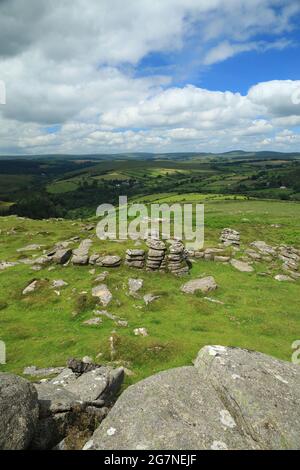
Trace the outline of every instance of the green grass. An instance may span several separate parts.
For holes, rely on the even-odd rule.
[[[7,365],[0,366],[0,370],[21,373],[24,367],[33,364],[40,367],[64,364],[70,356],[80,357],[89,355],[101,362],[110,363],[109,338],[115,331],[116,351],[115,360],[132,370],[135,375],[126,379],[128,384],[161,370],[191,363],[200,348],[208,343],[236,346],[257,350],[290,361],[292,342],[300,338],[300,322],[299,305],[300,295],[299,282],[289,283],[279,283],[272,278],[280,271],[280,265],[255,264],[255,272],[250,274],[237,272],[232,266],[198,260],[194,265],[190,276],[179,280],[168,274],[152,273],[122,267],[110,270],[106,283],[113,293],[113,300],[107,310],[130,323],[128,328],[116,326],[113,321],[104,317],[102,325],[96,327],[83,325],[83,321],[92,317],[95,303],[91,295],[91,288],[95,285],[92,279],[104,269],[96,267],[96,275],[89,274],[91,267],[56,266],[52,272],[47,267],[38,272],[31,271],[30,266],[20,265],[0,272],[0,338],[7,344]],[[228,226],[241,231],[243,247],[258,239],[274,244],[285,243],[300,247],[300,204],[288,202],[232,200],[209,201],[205,204],[206,224],[206,246],[216,246],[221,228]],[[91,236],[90,232],[84,232],[81,221],[34,221],[3,216],[0,220],[0,260],[17,260],[20,256],[17,249],[30,243],[42,243],[47,248],[60,240],[64,240],[78,234],[83,238]],[[213,274],[220,288],[209,296],[222,301],[224,305],[209,302],[200,295],[189,296],[180,292],[180,286],[186,279]],[[133,299],[127,295],[128,277],[141,277],[145,280],[142,294],[151,292],[160,295],[160,299],[146,307],[141,299]],[[126,247],[134,247],[133,242],[116,243],[94,239],[93,251],[124,254]],[[34,278],[46,280],[40,289],[28,296],[22,296],[22,290]],[[50,286],[53,279],[64,279],[69,285],[61,290],[61,295],[57,296]],[[146,338],[134,336],[133,331],[135,327],[146,327],[150,335]],[[270,276],[264,277],[258,274],[270,269]],[[270,227],[273,224],[280,224],[279,228]]]

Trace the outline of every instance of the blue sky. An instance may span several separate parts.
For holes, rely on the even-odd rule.
[[[23,5],[17,0],[3,0],[0,4],[0,79],[6,86],[6,105],[0,104],[0,154],[133,152],[140,151],[164,152],[179,151],[225,151],[234,149],[257,150],[300,151],[300,0],[138,0],[100,0],[84,0],[42,2],[38,0],[29,0]]]

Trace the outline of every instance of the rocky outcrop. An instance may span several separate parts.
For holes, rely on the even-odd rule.
[[[68,262],[72,255],[72,250],[63,248],[59,248],[54,252],[53,256],[49,255],[47,256],[56,264],[64,264]]]
[[[263,241],[255,241],[251,243],[250,246],[257,250],[260,254],[270,256],[276,256],[276,249],[273,247],[267,244]]]
[[[126,252],[126,258],[125,263],[127,266],[141,269],[144,267],[145,263],[145,250],[139,249],[128,249]]]
[[[124,368],[115,369],[98,365],[88,362],[72,359],[68,362],[68,366],[58,376],[47,382],[35,384],[39,408],[39,419],[36,425],[35,432],[30,447],[34,449],[50,449],[64,440],[69,441],[69,447],[74,448],[72,440],[80,439],[80,433],[91,435],[97,425],[107,414],[111,405],[114,401],[124,379]]]
[[[31,441],[37,425],[39,412],[38,409],[37,394],[34,386],[24,379],[10,374],[0,373],[0,449],[5,450],[17,450],[26,449],[29,445]]]
[[[220,241],[226,246],[232,246],[230,245],[239,246],[240,244],[240,233],[237,231],[233,229],[229,228],[224,228],[222,232],[220,237]]]
[[[220,346],[206,346],[199,352],[193,367],[182,367],[159,373],[128,388],[121,396],[107,417],[85,445],[84,449],[114,450],[133,449],[178,450],[211,449],[216,450],[239,449],[300,449],[300,367],[262,354],[236,348],[228,348]]]
[[[171,241],[169,249],[169,253],[167,256],[167,261],[166,266],[169,272],[177,276],[181,276],[187,274],[189,271],[189,267],[190,267],[188,259],[188,253],[185,249],[184,244],[180,241]]]
[[[89,260],[89,251],[92,244],[92,240],[88,239],[86,239],[82,241],[77,249],[73,250],[73,255],[71,260],[74,265],[84,265],[88,264]]]
[[[146,267],[148,271],[154,271],[162,269],[166,268],[165,267],[165,262],[163,267],[162,265],[163,261],[164,261],[166,250],[166,246],[164,242],[160,240],[156,239],[148,239],[147,241],[147,245],[149,248],[147,255]]]

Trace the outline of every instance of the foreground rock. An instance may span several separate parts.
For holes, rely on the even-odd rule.
[[[36,449],[50,449],[64,440],[64,448],[81,448],[85,438],[78,447],[78,441],[82,440],[83,436],[88,437],[107,414],[124,380],[124,368],[115,369],[94,364],[90,362],[78,361],[73,359],[68,362],[69,367],[64,369],[57,377],[48,382],[35,385],[38,394],[39,418],[30,447]]]
[[[265,355],[236,348],[227,348],[220,346],[206,346],[200,351],[193,367],[183,367],[159,373],[128,388],[121,396],[107,417],[85,445],[84,449],[116,450],[131,449],[183,450],[204,449],[222,450],[233,449],[300,449],[300,367]]]
[[[181,287],[181,291],[187,294],[193,294],[197,292],[197,291],[201,291],[203,293],[207,293],[214,290],[218,287],[216,282],[214,278],[212,276],[208,276],[208,277],[198,279],[194,279],[189,281],[183,285]]]
[[[0,449],[5,450],[18,450],[25,449],[29,446],[37,425],[39,412],[38,409],[37,394],[33,385],[23,378],[8,374],[0,373]]]

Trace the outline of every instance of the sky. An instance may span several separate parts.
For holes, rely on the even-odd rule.
[[[0,155],[34,154],[80,154],[132,152],[222,152],[236,149],[251,150],[300,151],[300,0],[0,0]],[[5,105],[2,92],[5,85]]]

